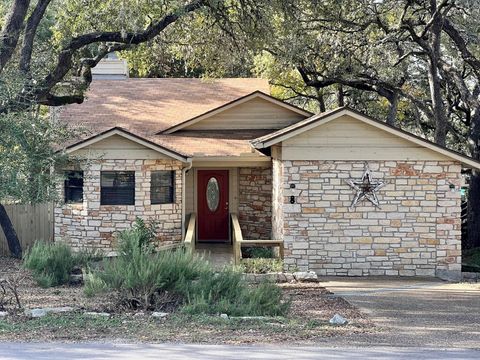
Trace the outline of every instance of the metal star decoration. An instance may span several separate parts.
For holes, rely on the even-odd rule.
[[[351,210],[360,202],[365,199],[371,202],[375,207],[380,208],[379,201],[377,195],[378,190],[379,190],[387,184],[385,182],[373,179],[371,171],[366,163],[364,173],[360,180],[348,179],[346,181],[349,186],[356,191],[355,196],[350,206]]]

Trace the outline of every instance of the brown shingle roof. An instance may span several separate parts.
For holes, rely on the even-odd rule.
[[[243,130],[241,131],[179,131],[170,135],[157,135],[146,138],[159,145],[190,157],[221,156],[232,157],[244,155],[264,156],[261,152],[253,148],[249,141],[257,137],[262,136],[272,130]]]
[[[243,154],[263,155],[249,144],[249,140],[266,134],[262,131],[208,132],[198,131],[193,134],[181,132],[171,135],[155,135],[156,133],[197,116],[256,91],[270,93],[268,81],[263,79],[247,78],[236,78],[209,80],[186,78],[163,78],[157,79],[93,80],[87,95],[87,99],[83,104],[67,106],[58,113],[60,120],[84,127],[90,131],[82,138],[72,139],[65,145],[70,145],[117,127],[186,156],[239,156]]]
[[[83,104],[66,106],[60,113],[60,119],[71,123],[83,125],[95,134],[114,127],[121,127],[138,135],[143,136],[150,135],[199,115],[238,98],[258,90],[269,93],[268,81],[263,79],[247,78],[238,78],[207,80],[187,78],[162,78],[158,79],[95,80],[93,81],[87,94],[87,99]]]

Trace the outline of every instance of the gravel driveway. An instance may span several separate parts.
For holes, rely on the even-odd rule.
[[[480,284],[459,283],[455,284],[429,279],[369,278],[336,278],[323,279],[322,284],[337,296],[342,297],[368,314],[375,324],[380,327],[380,331],[374,334],[354,335],[330,340],[334,343],[340,345],[347,344],[351,346],[406,346],[448,348],[471,348],[480,349]]]

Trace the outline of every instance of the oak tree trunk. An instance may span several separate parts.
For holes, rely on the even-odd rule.
[[[13,225],[5,208],[3,204],[0,204],[0,225],[3,231],[7,241],[10,252],[13,257],[20,258],[22,257],[22,250],[21,245]]]

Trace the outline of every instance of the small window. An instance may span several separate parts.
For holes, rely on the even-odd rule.
[[[151,204],[166,204],[174,202],[174,193],[175,175],[175,171],[151,171]]]
[[[65,174],[64,189],[65,199],[65,203],[79,203],[83,202],[83,171],[67,171]]]
[[[101,205],[135,205],[135,171],[101,171]]]

